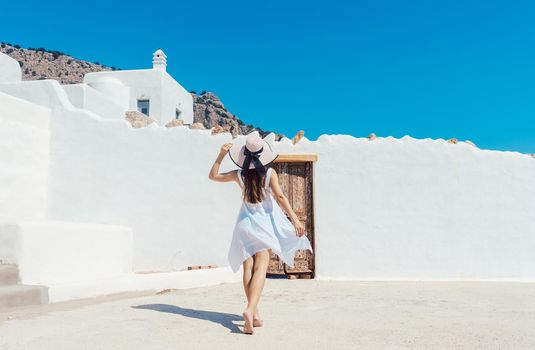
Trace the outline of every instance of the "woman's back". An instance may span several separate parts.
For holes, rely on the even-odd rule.
[[[272,194],[270,183],[271,175],[274,170],[273,168],[268,168],[266,172],[265,176],[260,178],[260,183],[262,196],[262,200],[258,202],[254,203],[249,202],[245,200],[245,194],[244,196],[245,189],[245,185],[243,181],[242,174],[242,169],[239,169],[237,174],[242,192],[242,198],[244,203],[250,205],[257,205],[261,203],[266,201],[267,199],[271,199],[271,192]]]

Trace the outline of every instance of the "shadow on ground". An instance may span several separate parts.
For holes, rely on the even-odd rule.
[[[166,304],[146,304],[144,305],[131,306],[135,309],[143,309],[175,314],[181,315],[187,317],[210,321],[221,325],[227,328],[233,333],[242,333],[240,329],[233,321],[243,321],[242,317],[235,314],[223,313],[219,312],[199,310],[183,308],[178,306]]]

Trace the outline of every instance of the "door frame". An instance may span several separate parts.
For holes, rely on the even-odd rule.
[[[318,158],[317,154],[312,153],[309,153],[305,154],[279,154],[277,158],[274,161],[274,163],[283,162],[315,162],[319,159]]]
[[[312,192],[311,217],[311,225],[314,237],[312,244],[313,254],[313,268],[312,275],[307,278],[315,278],[316,272],[316,256],[317,252],[316,247],[316,240],[315,217],[315,169],[314,164],[318,159],[318,155],[315,153],[280,153],[273,163],[278,163],[307,162],[311,163],[312,188]],[[291,274],[285,273],[290,279]]]

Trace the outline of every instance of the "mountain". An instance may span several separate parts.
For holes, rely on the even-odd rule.
[[[192,94],[194,102],[194,122],[200,122],[208,129],[219,126],[226,131],[230,131],[234,136],[247,134],[256,129],[263,138],[265,136],[271,132],[254,126],[250,124],[246,124],[236,116],[227,110],[223,104],[217,96],[210,92],[202,92],[201,94],[197,94],[192,90]],[[285,135],[276,133],[276,140],[281,139]]]
[[[120,70],[120,68],[104,65],[98,62],[90,62],[78,59],[59,51],[53,51],[42,48],[23,48],[18,45],[7,43],[0,43],[0,52],[10,56],[19,62],[23,75],[23,80],[55,79],[62,84],[72,84],[81,83],[86,73],[108,70]],[[215,94],[208,92],[197,93],[193,91],[191,92],[194,102],[194,122],[203,124],[205,128],[209,129],[213,127],[221,131],[229,131],[234,136],[246,134],[256,129],[263,137],[271,132],[246,123],[227,110],[221,101]],[[283,134],[277,134],[276,140],[282,138]]]
[[[12,45],[8,43],[0,43],[0,52],[10,56],[19,62],[23,75],[23,80],[55,79],[62,84],[69,84],[82,83],[85,73],[96,72],[106,70],[115,70],[115,67],[109,67],[96,62],[94,63],[77,59],[62,52],[58,51],[50,51],[43,48],[22,48],[18,45]]]

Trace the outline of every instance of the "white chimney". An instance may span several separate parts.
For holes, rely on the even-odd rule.
[[[166,58],[167,57],[165,54],[161,49],[159,49],[153,53],[153,69],[159,69],[165,71],[166,71],[166,65],[167,67]]]

